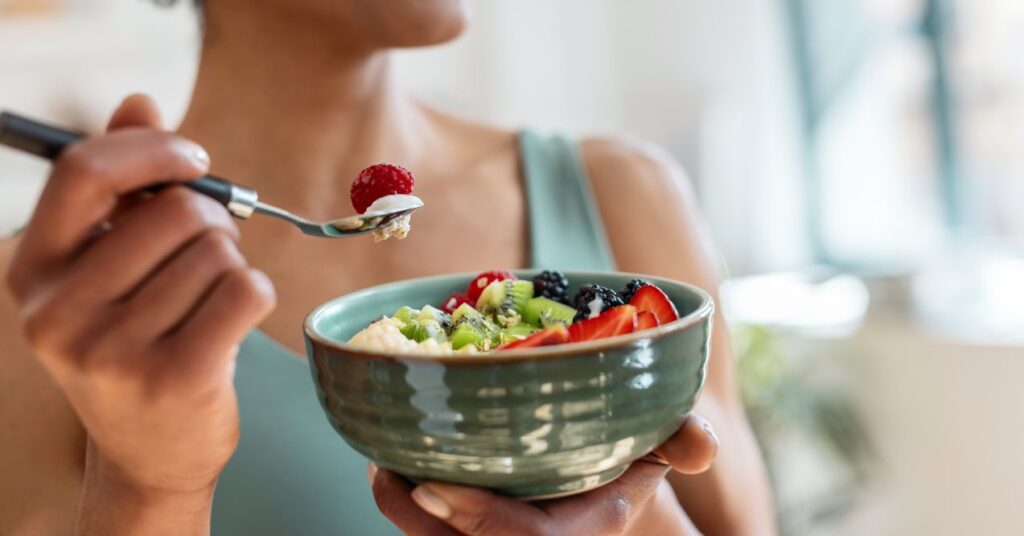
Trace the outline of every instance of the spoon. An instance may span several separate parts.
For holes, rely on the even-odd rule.
[[[383,210],[379,210],[326,221],[311,221],[272,205],[260,202],[256,191],[232,183],[212,175],[207,175],[183,185],[195,191],[208,196],[225,206],[232,215],[240,219],[247,219],[256,213],[272,217],[289,222],[308,235],[327,238],[349,237],[363,234],[377,230],[423,206],[423,202],[412,196],[403,196]],[[54,161],[71,144],[85,137],[83,133],[67,130],[26,118],[10,112],[0,112],[0,144]]]

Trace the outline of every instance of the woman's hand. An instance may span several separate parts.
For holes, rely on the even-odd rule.
[[[108,134],[72,145],[57,161],[7,274],[8,284],[21,309],[24,330],[39,359],[61,387],[85,427],[89,440],[82,502],[121,498],[135,502],[120,512],[143,515],[136,509],[165,497],[179,499],[195,494],[210,496],[220,471],[236,448],[238,434],[237,402],[232,380],[237,349],[242,339],[274,306],[274,292],[266,276],[249,268],[237,248],[238,231],[224,207],[179,185],[145,197],[135,192],[154,184],[188,181],[207,173],[210,159],[199,145],[162,131],[156,108],[148,98],[137,96],[127,99],[112,118]]]
[[[692,414],[677,433],[654,452],[670,465],[644,459],[636,462],[617,480],[598,489],[576,496],[530,504],[499,496],[484,490],[433,482],[424,483],[417,487],[393,472],[370,466],[369,476],[377,503],[382,512],[405,533],[413,535],[464,534],[472,536],[520,536],[556,534],[615,535],[624,534],[699,534],[682,510],[663,477],[672,469],[689,475],[706,471],[714,459],[719,443],[707,420]]]

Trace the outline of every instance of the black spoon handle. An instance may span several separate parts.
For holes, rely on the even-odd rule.
[[[85,137],[84,133],[64,129],[26,118],[10,112],[2,111],[0,115],[0,144],[53,161],[71,144]],[[208,196],[221,203],[236,217],[245,219],[251,216],[258,200],[258,196],[256,192],[211,175],[206,176],[183,184],[195,191]]]

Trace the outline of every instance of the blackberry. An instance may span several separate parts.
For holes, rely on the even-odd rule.
[[[620,295],[624,303],[629,303],[635,294],[641,287],[650,285],[652,283],[639,279],[632,279],[627,283],[625,287],[620,293]]]
[[[565,304],[569,304],[567,293],[569,282],[565,275],[558,271],[547,271],[545,270],[533,278],[534,292],[534,297],[544,297]]]
[[[573,304],[577,312],[573,322],[589,318],[591,315],[591,305],[595,300],[600,299],[600,313],[614,307],[620,306],[625,304],[620,295],[612,289],[600,285],[592,284],[582,285],[574,300]]]

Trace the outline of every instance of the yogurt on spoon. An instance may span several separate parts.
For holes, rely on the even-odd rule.
[[[376,212],[383,212],[387,213],[422,201],[418,197],[408,194],[391,194],[379,198],[370,205],[366,211],[367,215],[371,215]],[[375,243],[393,237],[400,240],[406,238],[411,228],[411,213],[393,219],[386,224],[373,231]]]

